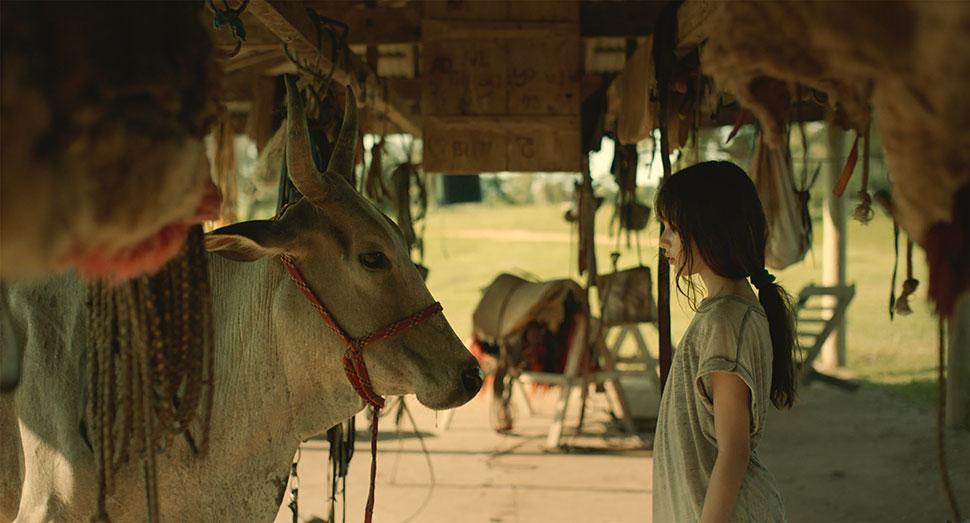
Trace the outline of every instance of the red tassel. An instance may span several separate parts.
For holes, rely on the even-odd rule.
[[[734,125],[725,142],[725,146],[728,143],[737,135],[745,120],[747,115],[747,109],[742,107],[738,113]]]
[[[970,291],[970,183],[956,192],[952,215],[954,220],[950,223],[939,222],[930,227],[925,236],[923,242],[929,268],[929,296],[935,302],[938,313],[942,316],[950,316],[956,303],[965,292]]]
[[[858,159],[858,150],[859,136],[857,135],[845,165],[836,186],[833,190],[833,194],[837,197],[841,197],[843,194],[854,170]]]

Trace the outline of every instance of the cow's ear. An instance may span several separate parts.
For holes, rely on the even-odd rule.
[[[261,220],[253,220],[229,225],[205,234],[205,247],[209,251],[232,260],[241,261],[253,261],[266,256],[272,256],[282,253],[289,242],[292,236],[285,224],[279,221]]]

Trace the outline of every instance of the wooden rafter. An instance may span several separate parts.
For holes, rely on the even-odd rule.
[[[295,54],[322,74],[329,73],[333,63],[330,58],[333,54],[332,43],[326,38],[317,41],[317,30],[301,2],[289,2],[277,0],[252,0],[247,10],[278,38]],[[382,86],[375,72],[352,53],[344,50],[343,59],[334,70],[333,79],[342,85],[349,85],[355,92],[360,100],[369,104],[377,112],[386,113],[389,120],[402,130],[415,135],[420,135],[420,126],[414,114],[400,109],[405,106],[403,100],[389,87]]]
[[[364,1],[304,0],[303,5],[322,16],[340,21],[348,26],[348,45],[416,44],[421,42],[422,25],[421,16],[422,6],[417,2],[398,7],[382,6],[367,8]],[[665,2],[646,2],[638,0],[609,0],[593,1],[585,0],[580,2],[580,35],[585,38],[620,37],[645,37],[652,33],[656,19]],[[251,30],[247,24],[247,45],[278,45],[278,39],[271,31]],[[231,49],[235,43],[227,40],[219,44]],[[269,0],[273,4],[300,3]],[[250,6],[243,18],[244,24],[249,14]]]

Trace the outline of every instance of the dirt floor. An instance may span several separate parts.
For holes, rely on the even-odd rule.
[[[548,452],[542,448],[555,401],[555,393],[534,399],[535,416],[527,417],[523,403],[518,403],[515,433],[504,436],[491,431],[488,422],[489,398],[484,395],[456,411],[449,430],[443,430],[443,418],[408,400],[430,454],[426,457],[406,418],[399,433],[391,417],[382,419],[378,463],[375,522],[642,522],[651,520],[651,481],[650,422],[642,423],[646,444],[620,433],[609,417],[603,395],[591,394],[584,434],[574,434],[579,412],[574,401],[563,451]],[[898,521],[940,522],[949,520],[937,464],[936,414],[878,390],[864,388],[852,393],[819,383],[803,390],[800,404],[790,413],[773,412],[759,453],[778,478],[791,522],[843,522]],[[304,444],[300,466],[300,521],[325,520],[327,442],[312,440]],[[949,469],[965,519],[970,513],[970,432],[947,432]],[[365,432],[360,432],[347,489],[347,521],[362,521],[370,458]],[[285,500],[276,522],[293,521]],[[367,427],[362,417],[358,427]]]

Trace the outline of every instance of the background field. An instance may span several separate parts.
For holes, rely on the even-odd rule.
[[[577,235],[563,217],[564,208],[559,205],[505,205],[468,204],[439,207],[431,210],[426,231],[425,263],[431,268],[428,285],[445,307],[445,313],[460,336],[467,339],[471,337],[471,315],[484,287],[501,271],[524,274],[543,279],[570,277],[579,280],[575,255]],[[936,323],[926,298],[926,268],[923,253],[917,248],[914,254],[915,277],[922,282],[913,304],[914,314],[889,321],[888,302],[894,255],[891,220],[878,212],[876,217],[867,227],[850,219],[847,229],[847,279],[856,285],[856,296],[848,311],[847,369],[871,386],[888,390],[926,407],[931,406],[935,396]],[[821,220],[815,222],[815,246],[801,263],[776,273],[780,282],[793,294],[811,282],[821,283]],[[610,271],[610,254],[617,242],[608,234],[612,209],[605,206],[597,213],[597,249],[600,272]],[[672,301],[672,329],[675,343],[687,326],[691,313],[687,300],[680,298]],[[643,261],[656,271],[657,243],[657,226],[653,221],[640,240]],[[628,249],[623,240],[620,269],[638,264],[635,246]],[[905,274],[901,259],[900,272]]]

